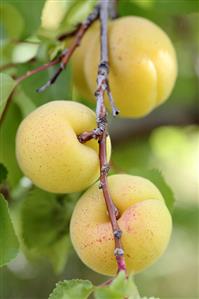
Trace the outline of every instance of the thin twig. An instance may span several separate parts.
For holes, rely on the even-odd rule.
[[[28,71],[23,75],[17,78],[16,81],[18,85],[21,81],[22,81],[30,77],[35,74],[37,74],[37,73],[45,70],[57,64],[61,61],[62,56],[61,56],[57,58],[56,59],[49,62],[32,70]]]
[[[45,84],[41,87],[37,89],[37,92],[42,92],[56,81],[59,76],[65,68],[69,60],[73,53],[80,44],[81,41],[84,35],[93,22],[99,17],[99,5],[97,5],[94,9],[89,15],[85,21],[80,25],[77,31],[74,39],[71,45],[63,55],[61,61],[60,66],[55,73],[51,79]]]

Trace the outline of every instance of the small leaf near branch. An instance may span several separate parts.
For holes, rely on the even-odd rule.
[[[36,57],[39,47],[39,44],[28,42],[21,42],[14,47],[12,55],[12,62],[15,63],[24,63],[29,61],[33,58]]]
[[[104,287],[100,287],[96,288],[95,294],[95,298],[98,299],[105,299],[109,298],[114,299],[123,299],[127,297],[130,299],[140,299],[140,297],[132,277],[131,275],[128,279],[126,279],[125,272],[121,271],[117,276],[112,282],[112,283]]]
[[[17,237],[15,233],[11,219],[9,214],[8,207],[7,203],[3,196],[0,193],[0,266],[6,265],[8,263],[17,256],[19,249],[19,245]]]
[[[63,28],[67,28],[67,30],[72,30],[78,23],[83,22],[92,11],[97,3],[97,1],[95,0],[82,0],[80,1],[74,1],[73,5],[70,7],[65,16],[61,24],[61,29]]]
[[[49,299],[87,299],[89,295],[90,295],[94,288],[91,282],[87,280],[80,280],[76,279],[78,280],[63,281],[58,283],[52,293],[50,294]]]

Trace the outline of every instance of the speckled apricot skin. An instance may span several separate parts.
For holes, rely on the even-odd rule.
[[[141,17],[130,16],[117,19],[109,23],[109,40],[108,38],[110,67],[109,80],[112,94],[116,104],[120,111],[120,117],[131,117],[135,118],[145,116],[158,106],[168,99],[175,84],[177,73],[177,66],[175,50],[170,40],[165,32],[159,27],[152,22]],[[93,100],[96,87],[97,68],[99,63],[100,51],[100,42],[99,44],[100,32],[99,24],[97,21],[88,31],[79,48],[74,54],[72,61],[75,84],[80,94],[88,99]],[[107,98],[105,103],[109,106]]]
[[[111,196],[115,205],[119,209],[120,215],[118,222],[122,232],[122,242],[124,250],[128,273],[136,273],[148,267],[164,253],[170,238],[172,227],[172,220],[163,198],[158,189],[148,180],[141,177],[120,174],[108,177],[109,188]],[[82,261],[91,269],[102,274],[110,276],[114,276],[117,271],[117,267],[114,255],[114,243],[111,226],[107,213],[102,192],[98,187],[98,182],[86,191],[77,203],[72,216],[70,227],[70,235],[75,250]]]
[[[84,105],[76,102],[68,101],[52,101],[38,108],[30,114],[24,119],[19,127],[16,138],[16,156],[20,167],[26,176],[32,180],[35,185],[47,191],[55,193],[66,193],[82,191],[93,183],[98,179],[99,175],[98,144],[96,140],[92,140],[83,144],[78,141],[77,136],[83,132],[91,130],[96,127],[96,117],[94,112]],[[109,138],[107,149],[109,159],[111,149],[110,140]]]

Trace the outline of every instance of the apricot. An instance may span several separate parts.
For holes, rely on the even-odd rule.
[[[141,17],[130,16],[120,18],[110,22],[108,30],[108,36],[110,72],[109,77],[110,86],[115,103],[120,111],[120,116],[135,118],[145,116],[158,106],[168,99],[174,86],[177,74],[177,64],[175,50],[168,36],[162,29],[152,22]],[[100,31],[99,22],[96,22],[88,31],[83,39],[79,48],[74,54],[72,61],[72,65],[74,76],[74,82],[80,95],[91,100],[95,99],[94,94],[96,87],[96,82],[97,72],[100,56]],[[106,98],[106,105],[110,108],[107,97]]]
[[[89,186],[97,180],[99,176],[98,144],[96,140],[89,141],[83,144],[79,142],[77,136],[83,132],[93,130],[96,126],[96,117],[94,112],[84,105],[71,101],[52,101],[38,108],[30,114],[24,119],[19,127],[16,138],[16,154],[19,166],[25,175],[32,180],[35,185],[47,191],[57,193],[68,193],[81,191]],[[107,154],[109,160],[111,149],[110,140],[108,137],[107,148]]]
[[[156,261],[164,252],[168,244],[171,233],[172,225],[171,217],[161,194],[154,184],[145,178],[123,174],[108,176],[109,189],[112,199],[120,214],[118,223],[122,231],[122,241],[128,273],[136,273],[146,268]],[[99,188],[99,183],[96,183],[85,192],[76,204],[72,217],[70,227],[70,235],[75,250],[82,261],[90,268],[95,271],[108,276],[114,276],[117,271],[117,266],[114,254],[114,243],[113,234],[102,191]]]

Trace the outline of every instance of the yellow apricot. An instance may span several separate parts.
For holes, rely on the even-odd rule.
[[[24,174],[33,181],[34,184],[43,189],[50,192],[61,193],[67,193],[81,191],[89,186],[98,179],[99,175],[98,144],[96,140],[89,141],[83,144],[79,142],[77,136],[86,131],[93,130],[96,126],[96,117],[94,112],[82,104],[70,101],[52,101],[38,108],[26,117],[21,124],[18,130],[16,138],[16,154],[19,165]],[[110,139],[108,139],[107,150],[109,159],[111,150]]]
[[[123,174],[108,177],[109,188],[112,199],[120,214],[118,223],[122,231],[122,241],[128,273],[135,273],[144,269],[150,265],[162,255],[166,248],[170,237],[172,226],[172,220],[163,198],[156,186],[148,180],[140,177]],[[102,274],[110,276],[114,276],[117,271],[117,266],[114,254],[114,240],[110,221],[108,216],[102,191],[98,187],[98,182],[86,191],[77,203],[72,216],[70,227],[70,234],[73,245],[80,259],[89,267],[93,270]]]
[[[49,30],[54,30],[58,29],[59,26],[64,18],[65,15],[67,10],[70,6],[70,2],[66,1],[60,1],[50,0],[46,0],[43,9],[42,8],[41,23],[42,28]]]
[[[171,93],[176,79],[177,71],[177,66],[175,50],[167,34],[159,27],[150,21],[141,17],[130,16],[117,19],[109,23],[108,37],[110,69],[109,80],[113,97],[122,117],[139,117],[144,116],[165,101]],[[82,44],[75,54],[72,60],[74,76],[74,81],[80,94],[89,99],[94,99],[94,93],[96,89],[96,79],[100,53],[100,31],[99,24],[97,21],[88,32],[83,40]],[[106,103],[109,108],[108,100],[106,97]]]

